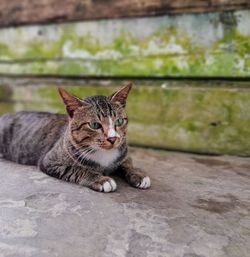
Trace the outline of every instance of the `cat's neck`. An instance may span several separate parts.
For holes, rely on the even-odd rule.
[[[126,139],[119,147],[110,149],[111,150],[101,149],[85,150],[90,148],[84,147],[80,148],[73,144],[71,140],[70,139],[69,134],[66,130],[65,133],[64,137],[62,141],[62,145],[64,153],[68,156],[76,163],[82,166],[85,166],[98,167],[104,170],[110,169],[111,170],[120,165],[120,164],[127,154],[127,146]]]

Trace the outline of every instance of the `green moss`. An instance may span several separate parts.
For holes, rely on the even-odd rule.
[[[10,87],[6,86],[0,86],[0,101],[4,101],[5,102],[11,99],[12,95],[12,91]]]
[[[15,108],[14,107],[13,103],[3,102],[0,101],[0,115],[2,115],[9,112],[13,112]]]
[[[2,43],[0,43],[0,57],[4,58],[9,57],[11,57],[11,51],[7,45]]]
[[[224,25],[223,21],[219,21],[220,25],[224,26],[223,35],[213,42],[206,45],[194,41],[190,32],[185,30],[175,22],[170,22],[169,25],[165,22],[158,26],[154,20],[147,21],[154,27],[151,34],[144,36],[138,32],[124,28],[110,36],[111,40],[103,40],[98,36],[93,36],[93,31],[82,35],[77,31],[77,27],[74,23],[61,25],[58,25],[57,31],[57,35],[54,39],[46,40],[46,32],[43,36],[33,37],[28,41],[23,39],[21,31],[25,29],[17,28],[15,32],[20,38],[20,42],[16,41],[17,47],[12,44],[5,44],[0,40],[0,58],[15,60],[30,60],[30,62],[12,64],[0,63],[0,72],[5,73],[18,73],[78,75],[96,75],[133,76],[165,76],[170,75],[181,76],[246,76],[250,74],[250,60],[248,56],[250,51],[250,35],[244,35],[239,32],[237,23],[233,22],[234,17],[232,15],[230,25]],[[195,22],[191,25],[199,27],[200,16],[193,16],[197,17]],[[52,33],[49,27],[42,27],[50,33]],[[69,52],[65,58],[65,46]],[[214,14],[214,19],[216,20],[217,14]],[[74,57],[70,59],[70,55]]]

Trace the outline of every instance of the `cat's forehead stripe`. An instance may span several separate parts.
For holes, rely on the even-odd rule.
[[[102,117],[115,116],[116,116],[116,114],[111,105],[106,97],[96,96],[88,99],[88,102],[90,102],[94,108],[95,111],[99,118],[101,115]]]

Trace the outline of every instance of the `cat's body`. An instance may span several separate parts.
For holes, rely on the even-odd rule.
[[[10,113],[0,117],[0,151],[3,155],[4,158],[21,164],[32,165],[39,165],[49,151],[53,148],[57,148],[57,154],[68,159],[70,156],[70,146],[73,151],[74,146],[67,142],[67,130],[69,121],[67,115],[44,112],[32,112],[22,111],[20,112]],[[86,165],[96,166],[100,172],[106,174],[113,171],[119,163],[118,160],[125,156],[127,149],[126,142],[121,149],[113,149],[107,150],[103,149],[88,156],[89,158],[82,163]],[[75,162],[75,158],[70,158],[69,162]]]
[[[60,114],[55,114],[43,112],[24,112],[10,113],[0,117],[0,152],[4,158],[18,163],[38,166],[40,170],[53,177],[87,186],[97,191],[109,192],[116,190],[116,184],[114,180],[108,176],[114,172],[120,173],[132,186],[144,189],[150,187],[150,179],[140,171],[133,167],[131,159],[127,154],[126,132],[127,118],[124,110],[126,98],[131,87],[131,85],[122,89],[109,97],[100,96],[90,97],[82,100],[71,95],[60,88],[60,93],[66,106],[69,116]]]
[[[33,165],[37,165],[40,159],[42,159],[46,153],[50,150],[66,131],[68,123],[68,119],[67,115],[46,113],[47,112],[31,112],[21,111],[23,112],[10,113],[0,117],[0,153],[2,153],[4,158],[22,164]]]

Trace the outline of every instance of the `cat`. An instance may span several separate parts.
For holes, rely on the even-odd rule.
[[[0,117],[0,152],[4,158],[22,164],[33,165],[37,165],[41,171],[53,177],[85,186],[100,192],[111,192],[117,190],[117,185],[114,179],[108,175],[115,173],[120,175],[132,186],[141,189],[146,189],[150,187],[151,183],[150,178],[141,170],[133,166],[131,157],[128,154],[128,148],[126,140],[126,135],[128,122],[128,118],[125,110],[127,98],[133,83],[128,83],[110,96],[92,96],[81,99],[69,93],[61,87],[57,88],[66,108],[67,114],[56,114],[44,112],[23,111],[6,114]]]

